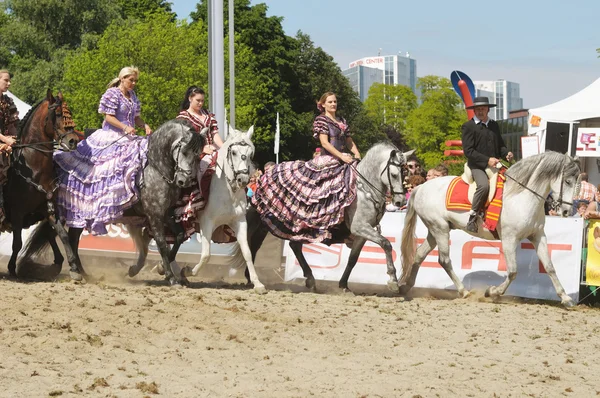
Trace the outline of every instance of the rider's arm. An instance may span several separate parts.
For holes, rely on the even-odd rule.
[[[144,122],[144,121],[139,114],[135,118],[135,124],[137,127],[144,128],[147,135],[151,134],[152,132],[152,130],[149,125]]]
[[[223,145],[223,141],[217,132],[213,137],[213,145],[216,146],[217,149],[220,149]]]
[[[105,121],[114,127],[121,129],[124,133],[129,134],[135,132],[135,128],[131,126],[127,126],[126,124],[119,121],[115,115],[109,114],[105,114]]]
[[[352,138],[348,136],[346,139],[346,145],[349,150],[353,153],[355,158],[358,159],[362,158],[361,157],[360,153],[357,148],[357,147]]]
[[[352,158],[349,154],[345,154],[337,150],[329,141],[328,135],[324,134],[319,134],[319,138],[321,146],[328,152],[342,161],[346,163],[352,162]]]

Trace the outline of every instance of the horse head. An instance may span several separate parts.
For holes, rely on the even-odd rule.
[[[407,167],[406,169],[407,158],[415,152],[415,149],[404,153],[394,149],[390,153],[387,163],[380,174],[383,182],[386,186],[392,197],[392,202],[395,206],[400,207],[404,206],[406,203],[406,195],[404,185],[404,179],[408,172]],[[386,172],[386,176],[383,176],[384,172]]]
[[[190,129],[186,132],[184,132],[182,137],[174,141],[171,147],[171,153],[175,166],[173,181],[179,187],[187,187],[191,185],[195,178],[197,161],[202,150],[205,145],[208,128],[204,128],[199,134],[195,133]]]
[[[580,180],[580,168],[578,160],[568,155],[564,155],[564,162],[562,168],[561,173],[554,178],[550,184],[552,194],[553,202],[552,206],[559,215],[566,216],[570,215],[572,210],[574,198],[577,196],[581,181]]]
[[[75,125],[71,112],[60,91],[55,98],[52,94],[52,90],[48,89],[46,97],[47,106],[43,132],[47,139],[55,142],[59,149],[69,151],[75,149],[79,141],[79,137],[74,129]]]
[[[241,188],[246,187],[249,182],[251,170],[253,166],[252,162],[254,154],[255,148],[251,140],[254,130],[254,126],[251,126],[247,132],[236,130],[229,126],[229,133],[227,139],[224,143],[223,147],[219,150],[219,163],[222,170],[217,169],[217,176],[224,172],[227,179],[231,187],[234,192]]]

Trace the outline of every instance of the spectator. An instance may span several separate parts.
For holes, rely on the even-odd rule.
[[[439,165],[434,168],[428,170],[426,178],[426,180],[430,180],[439,177],[446,176],[448,175],[448,171],[447,167],[440,163]]]
[[[266,163],[265,163],[264,167],[264,171],[265,173],[276,165],[275,162],[270,161]]]
[[[419,175],[423,174],[422,173],[422,168],[420,162],[416,156],[412,155],[410,156],[409,156],[407,160],[408,176]]]
[[[577,208],[576,214],[573,216],[578,217],[584,217],[585,214],[590,203],[589,203],[586,201],[579,201]]]
[[[417,186],[422,184],[426,181],[425,178],[420,175],[412,175],[407,178],[404,184],[407,191],[406,198],[408,200],[413,189]]]
[[[586,172],[582,172],[579,177],[581,181],[580,186],[579,194],[573,200],[585,200],[589,202],[593,201],[597,192],[598,192],[597,188],[592,184],[588,182],[588,175]]]

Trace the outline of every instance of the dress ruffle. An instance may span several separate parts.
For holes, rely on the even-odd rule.
[[[271,232],[282,239],[307,242],[321,242],[331,238],[330,228],[344,221],[344,210],[356,199],[356,175],[350,166],[342,163],[335,157],[323,155],[306,162],[302,161],[285,162],[275,166],[263,174],[257,183],[256,191],[252,198],[252,202]]]
[[[117,221],[123,217],[123,213],[139,200],[138,177],[147,163],[148,140],[144,137],[132,136],[105,130],[98,130],[79,144],[74,152],[58,152],[54,156],[60,186],[57,196],[57,206],[59,215],[69,227],[84,228],[97,235],[107,234],[106,225]]]

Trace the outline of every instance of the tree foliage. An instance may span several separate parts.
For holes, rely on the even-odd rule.
[[[98,48],[94,50],[83,49],[72,54],[66,59],[65,90],[73,111],[75,120],[81,128],[99,127],[102,117],[97,111],[99,100],[107,85],[119,72],[122,67],[134,65],[140,69],[140,79],[136,91],[142,104],[142,117],[154,128],[177,115],[179,105],[188,86],[192,84],[199,84],[207,81],[207,30],[201,23],[190,25],[184,22],[179,23],[173,22],[169,14],[158,14],[142,22],[136,22],[132,20],[125,24],[115,23],[108,28],[98,43]],[[162,42],[161,46],[156,46],[156,42]]]
[[[443,154],[445,140],[460,139],[461,135],[461,124],[467,121],[465,111],[459,109],[460,99],[453,90],[450,80],[442,77],[434,76],[426,76],[419,79],[418,85],[422,94],[422,104],[411,112],[407,120],[406,129],[404,136],[409,147],[417,149],[417,154],[424,162],[426,168],[434,167],[444,160]]]

